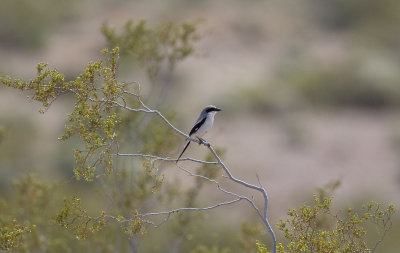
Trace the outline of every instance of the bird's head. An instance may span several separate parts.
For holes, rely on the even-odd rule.
[[[206,107],[202,110],[206,113],[208,113],[213,112],[215,113],[222,110],[213,105],[210,105]]]

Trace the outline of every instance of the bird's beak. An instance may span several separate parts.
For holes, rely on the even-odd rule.
[[[219,108],[215,108],[216,111],[221,111],[223,110]]]

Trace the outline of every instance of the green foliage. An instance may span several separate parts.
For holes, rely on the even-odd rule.
[[[158,174],[158,170],[155,166],[155,165],[154,161],[147,161],[143,163],[143,167],[145,168],[146,172],[147,175],[150,180],[152,180],[151,187],[151,193],[154,193],[159,192],[164,180],[164,175],[160,175]]]
[[[392,204],[383,210],[375,201],[363,206],[363,213],[355,213],[350,207],[347,211],[345,215],[332,214],[331,210],[332,198],[324,197],[320,198],[315,194],[313,206],[303,205],[298,210],[292,209],[288,211],[289,219],[280,222],[278,225],[279,229],[283,231],[285,238],[290,241],[285,247],[281,244],[278,245],[278,252],[284,253],[285,252],[370,252],[371,250],[366,243],[365,236],[367,232],[365,228],[367,222],[371,222],[377,226],[382,232],[381,237],[374,246],[375,249],[391,226],[391,218],[395,210]]]
[[[194,52],[193,42],[197,41],[200,38],[196,31],[197,22],[190,23],[176,24],[171,22],[158,25],[154,27],[149,27],[144,19],[136,24],[130,19],[124,26],[120,34],[106,23],[102,26],[102,31],[108,42],[111,48],[117,46],[121,48],[121,54],[131,55],[138,61],[141,66],[145,68],[150,78],[156,77],[160,69],[162,62],[167,61],[170,68],[174,68],[177,62],[181,61],[190,55]]]
[[[106,224],[105,214],[103,211],[97,218],[93,218],[88,215],[86,210],[81,206],[81,199],[74,197],[68,199],[64,199],[64,206],[60,213],[56,216],[56,222],[62,226],[68,229],[75,235],[77,239],[86,239],[94,233],[101,230]]]
[[[78,148],[74,150],[76,165],[74,172],[77,179],[83,179],[87,181],[92,181],[96,175],[101,175],[95,171],[101,167],[106,175],[113,171],[113,155],[117,146],[118,129],[121,119],[129,119],[124,124],[131,127],[131,123],[139,124],[143,117],[135,117],[127,116],[117,108],[131,101],[126,101],[123,95],[126,84],[117,81],[117,65],[119,57],[120,45],[122,53],[134,55],[147,71],[151,79],[156,76],[162,62],[167,59],[171,69],[179,62],[194,52],[193,43],[199,38],[196,32],[196,23],[184,23],[180,25],[171,23],[160,25],[153,28],[147,26],[145,22],[141,21],[136,26],[130,21],[124,27],[124,32],[118,36],[114,30],[105,24],[103,28],[103,32],[110,44],[115,47],[110,50],[103,50],[104,59],[89,63],[82,73],[74,81],[65,81],[64,75],[55,69],[49,69],[46,63],[39,63],[37,67],[37,76],[29,81],[0,76],[0,82],[7,86],[29,92],[32,99],[41,102],[43,106],[41,112],[45,112],[58,97],[65,93],[72,93],[76,99],[74,109],[69,116],[69,123],[66,127],[65,133],[60,139],[65,140],[76,134],[83,143],[83,148]],[[151,150],[155,154],[161,153],[161,148],[173,145],[176,141],[176,136],[167,134],[168,128],[158,128],[159,122],[151,124],[142,124],[136,130],[141,139],[135,138],[140,143],[142,151],[146,152]],[[133,88],[133,92],[138,92],[137,88]]]
[[[117,112],[115,108],[115,103],[121,94],[121,90],[124,84],[116,81],[116,69],[119,56],[118,46],[110,52],[107,50],[102,50],[105,60],[89,63],[81,75],[78,76],[75,80],[67,82],[62,74],[55,69],[49,69],[45,63],[39,63],[37,67],[37,76],[29,81],[25,81],[21,79],[12,79],[9,77],[0,77],[0,82],[7,86],[30,92],[30,97],[35,100],[41,102],[43,106],[41,112],[45,112],[53,102],[61,95],[67,92],[74,94],[75,98],[75,104],[74,109],[69,116],[69,123],[66,127],[65,133],[60,139],[65,140],[76,134],[84,144],[84,149],[75,149],[76,167],[74,171],[77,179],[93,180],[96,168],[102,166],[107,173],[112,172],[112,151],[116,142],[116,128],[118,123]]]
[[[266,245],[264,245],[258,241],[256,241],[257,253],[269,253],[269,252],[265,246]]]
[[[117,145],[117,132],[124,129],[118,114],[124,119],[131,118],[133,123],[140,123],[140,117],[126,117],[127,112],[121,113],[118,106],[132,101],[122,98],[122,93],[127,91],[125,85],[116,80],[117,63],[119,56],[119,50],[117,46],[111,51],[103,50],[104,60],[89,63],[81,75],[72,81],[65,81],[64,75],[54,69],[49,69],[45,63],[38,64],[36,77],[28,81],[6,77],[0,77],[0,82],[7,86],[19,89],[29,93],[29,97],[43,104],[43,114],[59,96],[66,93],[72,94],[75,99],[75,105],[69,117],[65,133],[59,140],[66,140],[76,135],[83,143],[83,149],[75,149],[74,153],[76,162],[75,175],[78,180],[82,178],[91,182],[96,176],[96,169],[100,167],[104,169],[105,174],[97,174],[106,176],[115,171],[113,161]],[[112,187],[120,188],[118,198],[121,202],[117,206],[127,218],[134,210],[155,193],[159,191],[163,182],[163,176],[158,174],[154,161],[145,161],[142,165],[143,171],[136,168],[120,168],[119,176],[106,178],[107,187]],[[69,230],[79,239],[86,239],[91,238],[92,234],[103,230],[107,222],[104,211],[97,217],[92,217],[86,209],[82,207],[80,199],[75,196],[64,200],[64,206],[56,218],[56,222]],[[149,140],[143,138],[135,140],[145,147],[142,143],[146,143],[147,150],[151,153],[152,148],[158,148],[158,152],[165,150],[166,146],[172,144],[176,138],[163,132],[155,131],[156,141],[152,140],[151,133],[146,132],[155,125],[151,124],[142,129],[143,136],[148,136]],[[140,234],[144,233],[145,229],[140,218],[135,218],[126,223],[121,223],[122,230],[129,235]],[[28,196],[36,194],[40,189],[31,189],[31,182],[21,186],[21,196]],[[134,188],[129,181],[132,177],[126,177],[122,174],[128,172],[135,177]],[[129,92],[139,92],[134,86]],[[164,143],[165,137],[171,140]],[[124,190],[120,187],[124,185],[126,186]]]
[[[142,235],[146,233],[146,230],[144,226],[144,221],[143,219],[139,217],[134,217],[136,218],[131,218],[127,223],[127,225],[122,225],[122,228],[124,232],[130,236],[136,235],[138,234],[142,234]],[[134,216],[138,214],[136,213],[138,212],[134,213]]]
[[[16,219],[13,219],[12,223],[10,224],[0,224],[0,249],[3,250],[12,250],[16,248],[20,247],[23,242],[23,238],[24,234],[32,232],[33,229],[35,229],[35,225],[28,226],[24,226],[19,224]]]

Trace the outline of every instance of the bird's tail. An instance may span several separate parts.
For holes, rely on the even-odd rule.
[[[177,163],[185,151],[188,147],[190,143],[190,141],[188,141],[182,152],[176,161],[176,163]]]

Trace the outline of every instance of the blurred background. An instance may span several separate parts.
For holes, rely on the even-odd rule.
[[[88,62],[99,59],[101,49],[108,45],[100,29],[105,22],[118,30],[131,18],[135,23],[144,18],[151,25],[170,21],[179,22],[199,20],[198,31],[201,38],[195,44],[195,54],[176,65],[173,77],[160,75],[159,82],[168,77],[170,84],[160,111],[175,111],[178,128],[188,132],[204,105],[213,104],[224,110],[216,116],[214,128],[206,138],[212,144],[225,149],[224,159],[234,175],[258,185],[257,174],[270,196],[270,220],[273,225],[286,217],[286,211],[308,201],[316,190],[339,179],[341,186],[334,191],[335,208],[340,209],[349,206],[356,208],[374,199],[383,204],[392,203],[399,207],[400,175],[400,36],[400,2],[396,0],[367,1],[363,0],[318,1],[314,0],[292,1],[186,1],[180,0],[156,1],[112,1],[74,0],[57,2],[46,0],[3,0],[0,12],[0,74],[29,79],[35,75],[37,62],[46,62],[71,78],[78,75]],[[37,113],[40,105],[26,98],[25,93],[0,86],[0,194],[5,197],[17,195],[12,189],[14,182],[32,172],[44,181],[61,185],[60,196],[65,196],[77,189],[91,189],[73,179],[74,156],[72,152],[73,142],[59,142],[56,138],[62,135],[71,104],[68,98],[59,100],[44,114]],[[150,80],[136,62],[126,60],[121,67],[120,78],[124,81],[139,81],[145,92],[149,92]],[[230,222],[236,218],[255,214],[243,203],[238,210],[228,207],[211,212],[216,215],[221,211],[227,219],[221,222],[240,232],[240,224]],[[379,252],[395,252],[399,248],[400,220],[397,214],[393,221],[393,227],[380,247]],[[203,150],[193,144],[186,154],[201,159]],[[170,151],[165,156],[178,156],[181,146]],[[215,240],[224,241],[221,234],[209,232]],[[258,223],[257,217],[248,218]]]

